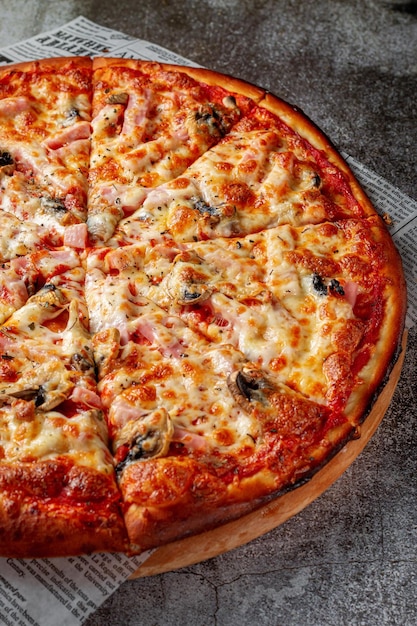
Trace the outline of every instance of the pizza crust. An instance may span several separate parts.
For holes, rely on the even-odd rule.
[[[131,548],[139,552],[166,544],[194,534],[199,534],[241,517],[309,481],[357,432],[353,425],[346,422],[328,432],[327,442],[300,454],[296,463],[280,475],[266,465],[250,475],[239,477],[237,470],[235,478],[230,481],[221,475],[217,476],[214,468],[210,468],[189,458],[173,457],[154,459],[146,464],[140,463],[133,464],[126,469],[121,480],[121,486],[124,496],[124,518]],[[277,449],[274,456],[279,457]]]
[[[71,65],[79,69],[85,68],[90,69],[91,67],[91,61],[88,57],[80,56],[76,57],[52,57],[47,59],[43,59],[30,61],[24,61],[6,65],[0,68],[0,75],[9,75],[10,73],[17,72],[31,73],[39,69],[44,72],[47,71],[59,70],[67,65]]]
[[[264,98],[266,92],[263,89],[245,82],[237,78],[223,74],[216,73],[215,71],[205,68],[199,68],[162,63],[151,62],[148,64],[154,67],[159,67],[163,70],[171,72],[179,72],[187,75],[196,80],[211,86],[221,87],[227,90],[247,97],[258,103]],[[145,68],[148,62],[128,59],[122,59],[103,57],[93,59],[93,70],[101,68],[109,68],[119,66],[135,69],[141,66]]]
[[[78,508],[70,507],[57,507],[43,502],[26,504],[2,497],[0,516],[0,530],[2,538],[0,542],[0,550],[3,557],[22,558],[40,558],[70,556],[100,552],[130,552],[117,512],[106,509],[97,514],[94,518],[84,522]]]
[[[25,464],[1,465],[0,504],[0,553],[4,556],[27,558],[28,557],[47,557],[75,555],[103,551],[127,551],[125,529],[118,505],[118,494],[115,490],[110,477],[101,475],[95,471],[69,465],[66,461],[49,463],[44,461]]]
[[[366,381],[366,390],[364,394],[360,387],[353,393],[349,403],[349,413],[356,424],[362,423],[370,411],[379,393],[385,385],[402,349],[401,342],[404,331],[407,302],[407,289],[400,255],[394,245],[383,221],[378,215],[368,218],[372,228],[372,233],[377,243],[384,252],[385,264],[381,272],[386,284],[384,291],[385,304],[383,321],[380,326],[378,340],[373,347],[373,352],[363,374]]]
[[[327,159],[337,167],[344,175],[355,197],[363,208],[366,216],[373,216],[376,212],[374,207],[350,168],[335,146],[320,128],[299,108],[291,105],[272,94],[267,93],[264,99],[260,102],[260,106],[280,117],[293,129],[313,146],[324,153]]]

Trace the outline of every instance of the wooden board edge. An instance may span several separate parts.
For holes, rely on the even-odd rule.
[[[400,376],[406,351],[407,330],[403,336],[401,353],[392,371],[387,383],[379,395],[371,411],[361,428],[360,438],[350,441],[316,474],[308,482],[237,520],[225,524],[207,532],[176,541],[155,549],[129,579],[133,579],[156,575],[191,565],[212,558],[241,546],[281,525],[310,504],[332,485],[348,468],[361,453],[376,431],[390,404]]]

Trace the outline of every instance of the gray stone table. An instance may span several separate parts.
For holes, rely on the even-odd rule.
[[[403,373],[391,405],[376,435],[347,472],[325,493],[301,513],[268,534],[226,554],[184,569],[123,584],[88,621],[86,626],[185,626],[413,626],[417,625],[417,372],[417,331],[410,332]],[[302,108],[331,138],[335,144],[417,200],[416,178],[417,170],[417,1],[388,0],[161,0],[72,0],[60,1],[0,0],[0,47],[58,26],[81,14],[101,24],[162,45],[198,63],[245,79],[268,89]]]

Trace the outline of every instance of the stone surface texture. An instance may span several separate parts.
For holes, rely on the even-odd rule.
[[[378,431],[359,458],[331,488],[306,509],[280,527],[253,542],[211,560],[174,572],[124,583],[88,621],[85,626],[179,626],[415,626],[417,620],[417,334],[415,327],[410,333],[403,372],[392,403]],[[60,25],[81,14],[101,24],[162,45],[198,63],[257,84],[297,105],[322,128],[337,146],[380,174],[410,196],[417,200],[417,2],[392,0],[317,0],[313,2],[293,0],[120,0],[12,1],[0,0],[0,47]]]

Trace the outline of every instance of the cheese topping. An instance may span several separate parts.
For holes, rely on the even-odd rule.
[[[69,418],[57,411],[50,411],[45,414],[36,411],[29,415],[17,400],[13,405],[5,405],[0,408],[0,426],[2,437],[0,449],[2,453],[2,460],[9,462],[25,462],[42,461],[62,457],[68,458],[74,461],[79,465],[89,467],[100,472],[110,473],[112,464],[107,445],[107,431],[102,417],[98,412],[90,411],[81,412],[74,416]]]
[[[87,208],[87,174],[89,162],[90,136],[90,96],[85,91],[85,81],[89,75],[88,68],[81,69],[78,75],[72,74],[71,61],[55,72],[33,68],[33,81],[30,69],[26,78],[19,72],[10,72],[7,82],[16,96],[0,98],[0,125],[1,129],[0,150],[0,208],[23,222],[22,230],[42,237],[44,230],[57,242],[64,235],[66,226],[76,222],[85,221]],[[54,107],[48,105],[51,92],[54,94]],[[25,244],[30,246],[31,240],[25,238]]]
[[[150,189],[156,188],[177,177],[201,155],[217,142],[241,115],[241,110],[234,99],[225,99],[226,93],[220,89],[209,89],[180,74],[167,73],[154,77],[155,68],[148,66],[137,67],[133,62],[131,68],[115,67],[96,70],[93,104],[91,164],[90,169],[89,215],[88,222],[91,235],[95,241],[104,242],[108,240],[121,217],[131,214],[140,208]],[[247,99],[240,97],[239,104],[243,107],[248,104]]]
[[[82,301],[84,274],[74,251],[58,251],[39,254],[36,259],[38,269],[49,282],[9,317],[0,328],[0,431],[2,435],[0,445],[1,458],[8,462],[46,460],[62,456],[70,458],[78,464],[106,473],[111,473],[112,465],[107,442],[107,431],[101,410],[101,403],[94,391],[94,366],[90,344],[90,335],[85,325],[85,305]],[[77,402],[80,406],[76,414],[67,416],[61,408],[71,401]],[[54,276],[55,271],[73,266],[73,268]]]
[[[108,413],[115,449],[121,441],[128,445],[126,432],[146,432],[147,421],[154,411],[163,410],[173,429],[172,441],[207,456],[221,449],[237,455],[246,454],[263,436],[262,420],[231,392],[229,379],[247,362],[259,372],[269,372],[270,383],[286,395],[296,393],[325,407],[332,400],[336,387],[346,385],[346,369],[340,365],[345,360],[350,368],[352,354],[349,350],[359,344],[364,331],[362,322],[355,320],[354,301],[344,293],[356,278],[353,270],[367,252],[360,246],[356,222],[339,226],[322,224],[297,227],[282,225],[247,236],[178,244],[168,239],[163,243],[135,244],[121,248],[107,248],[94,251],[89,255],[87,267],[87,297],[92,327],[97,336],[95,351],[107,365],[99,385],[99,391]],[[127,458],[132,462],[141,458],[137,447]],[[106,333],[113,326],[119,331],[116,340]]]
[[[199,513],[204,493],[227,509],[226,491],[238,502],[253,488],[248,497],[262,497],[289,485],[316,465],[337,437],[345,436],[358,417],[348,415],[371,375],[373,350],[388,309],[385,240],[380,227],[355,198],[348,178],[315,147],[265,107],[246,97],[157,64],[121,59],[93,67],[69,60],[54,73],[35,66],[23,77],[19,71],[4,74],[0,89],[0,209],[3,213],[0,251],[0,465],[68,459],[78,466],[117,476],[130,515],[130,502],[146,519],[166,514],[156,507],[147,508],[146,489],[166,506],[167,518],[186,501]],[[177,490],[186,492],[173,506],[168,497]],[[143,469],[144,483],[130,483]],[[54,107],[44,107],[54,93]]]

